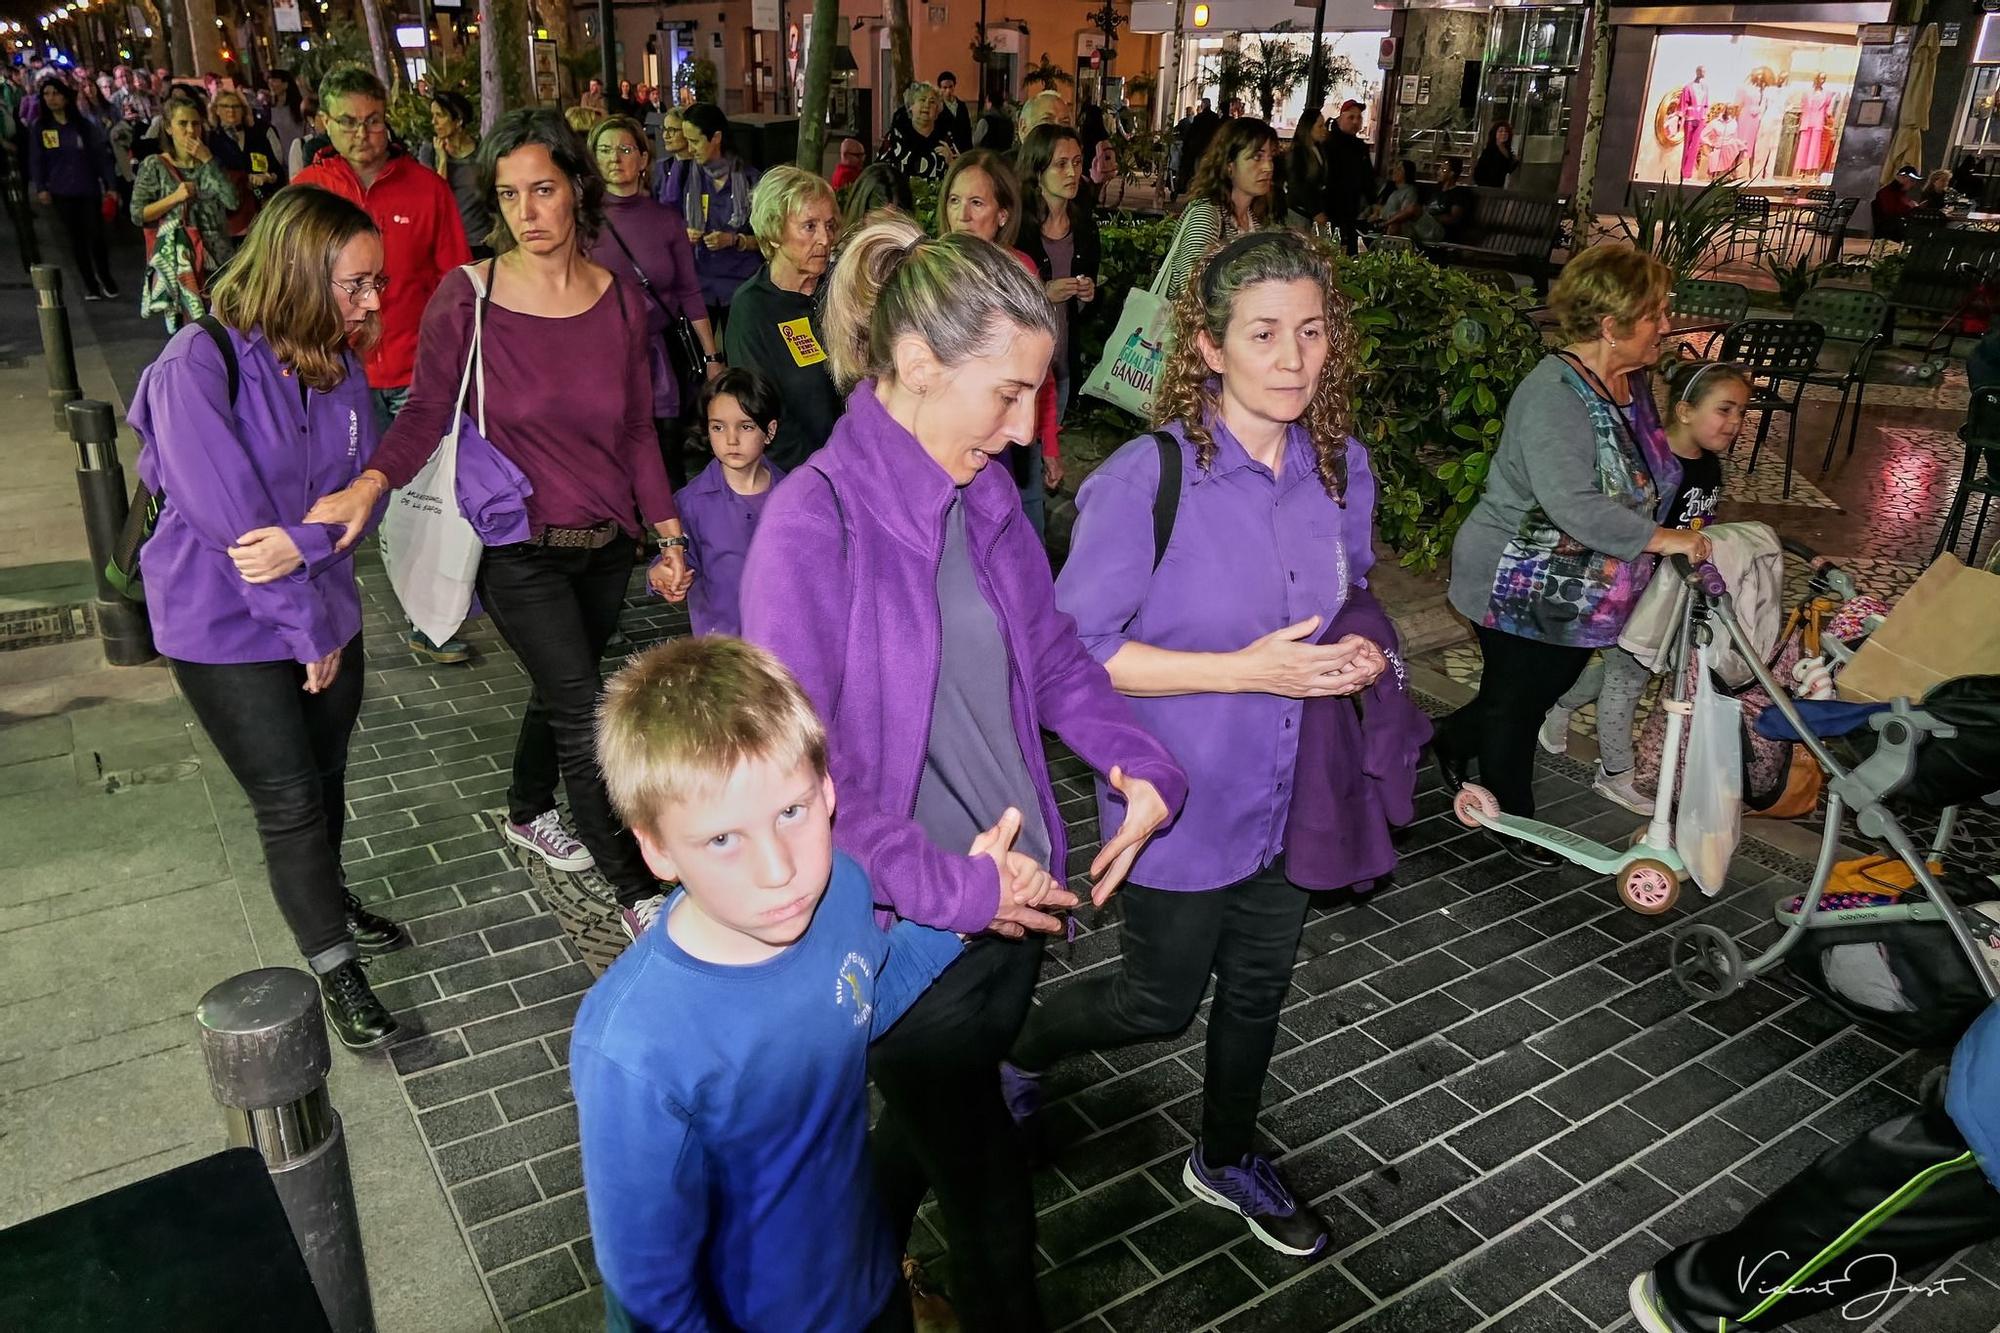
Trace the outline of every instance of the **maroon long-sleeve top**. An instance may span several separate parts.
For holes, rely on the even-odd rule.
[[[587,311],[560,319],[528,315],[491,303],[486,308],[482,343],[487,396],[484,433],[494,446],[520,469],[534,487],[527,506],[532,529],[592,527],[613,519],[630,534],[678,517],[654,431],[645,316],[623,284],[614,281]],[[444,278],[423,315],[410,398],[368,465],[385,475],[393,488],[406,485],[432,456],[451,419],[473,332],[476,293],[462,268]],[[476,377],[464,409],[469,420],[479,422]],[[477,265],[483,281],[491,266]]]

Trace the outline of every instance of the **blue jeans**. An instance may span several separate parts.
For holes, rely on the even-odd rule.
[[[378,427],[385,435],[406,403],[410,393],[410,386],[406,385],[400,387],[384,389],[371,388],[370,396],[374,406]]]

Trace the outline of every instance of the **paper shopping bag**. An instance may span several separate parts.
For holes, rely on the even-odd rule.
[[[1898,602],[1837,678],[1838,697],[1851,702],[1887,702],[1903,696],[1915,700],[1943,681],[1965,676],[2000,674],[2000,575],[1965,567],[1955,556],[1946,553],[1934,562]]]

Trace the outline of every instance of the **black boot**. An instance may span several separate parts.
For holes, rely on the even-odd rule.
[[[403,947],[410,941],[398,923],[371,912],[352,893],[344,894],[346,924],[351,938],[364,954],[374,955],[393,951]]]
[[[390,1013],[374,994],[359,961],[347,961],[318,977],[327,1023],[344,1046],[357,1051],[371,1050],[386,1044],[397,1035],[398,1025]]]

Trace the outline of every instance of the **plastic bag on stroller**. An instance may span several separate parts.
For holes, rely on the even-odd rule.
[[[1715,682],[1712,647],[1705,645],[1698,652],[1699,670],[1689,723],[1687,758],[1683,772],[1701,774],[1704,780],[1683,784],[1676,812],[1675,843],[1689,872],[1705,894],[1712,896],[1721,891],[1741,831],[1743,723],[1741,705]]]

